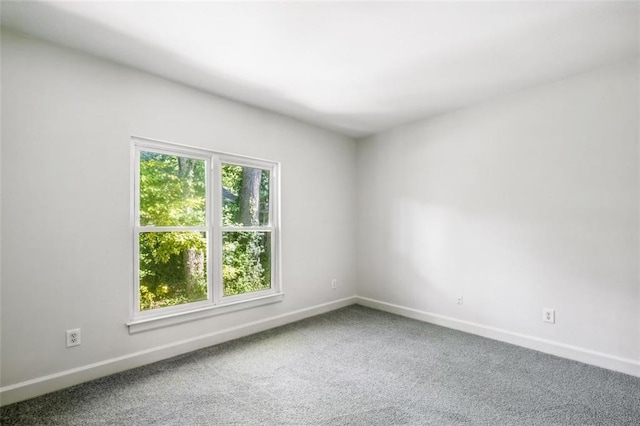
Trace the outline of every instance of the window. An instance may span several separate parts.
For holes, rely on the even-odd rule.
[[[222,200],[222,270],[223,296],[231,296],[271,289],[271,236],[273,229],[270,223],[269,201],[270,169],[246,166],[230,158],[221,163]]]
[[[261,304],[281,300],[278,260],[279,254],[278,163],[142,139],[134,137],[134,189],[133,193],[134,227],[134,263],[133,320],[129,323],[130,329],[154,328],[159,325],[149,326],[150,321],[161,319],[167,324],[193,319],[193,312],[199,317]]]

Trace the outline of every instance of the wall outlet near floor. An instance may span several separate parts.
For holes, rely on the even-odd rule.
[[[463,297],[461,296],[459,296],[456,301],[456,302],[458,305],[462,305],[463,303]]]
[[[543,320],[544,322],[555,323],[555,309],[543,308]]]
[[[67,330],[66,333],[66,346],[69,347],[77,346],[81,344],[81,331],[78,327],[78,329]]]
[[[335,278],[331,280],[331,288],[333,289],[337,289],[338,284],[337,283],[337,279]]]

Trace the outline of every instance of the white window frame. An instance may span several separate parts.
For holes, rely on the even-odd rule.
[[[133,276],[130,320],[127,324],[131,334],[143,331],[276,302],[283,300],[282,285],[280,275],[281,266],[280,257],[280,166],[278,162],[225,153],[139,137],[132,137],[132,187],[131,208],[133,243]],[[207,299],[174,306],[139,311],[139,235],[143,232],[172,232],[175,231],[192,231],[207,232]],[[139,193],[140,195],[140,154],[143,151],[200,159],[205,161],[206,207],[206,226],[184,226],[176,227],[154,226],[140,226]],[[222,237],[224,231],[271,232],[271,289],[230,296],[223,296],[222,267]],[[222,164],[230,164],[269,170],[269,223],[264,226],[222,227]]]

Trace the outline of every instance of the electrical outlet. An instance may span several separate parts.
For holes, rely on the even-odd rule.
[[[457,299],[456,303],[459,305],[462,305],[463,303],[463,297],[461,296],[460,295]]]
[[[544,322],[555,323],[555,309],[543,308],[543,320]]]
[[[335,278],[331,280],[331,288],[333,289],[337,289],[337,278],[336,280]]]
[[[78,327],[78,329],[67,330],[66,333],[66,346],[69,347],[77,346],[81,344],[81,331]]]

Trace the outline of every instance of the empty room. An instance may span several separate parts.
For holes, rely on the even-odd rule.
[[[256,1],[1,1],[0,423],[8,425],[318,425],[640,425],[640,3],[633,1],[316,1]]]

